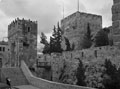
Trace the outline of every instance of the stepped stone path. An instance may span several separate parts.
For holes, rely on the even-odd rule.
[[[2,71],[1,71],[4,78],[9,77],[11,80],[11,85],[14,86],[24,85],[28,85],[28,82],[23,73],[21,69],[19,68],[2,68]]]
[[[1,71],[4,78],[9,77],[11,80],[12,89],[41,89],[39,88],[35,87],[31,85],[30,86],[22,71],[20,68],[2,68]]]

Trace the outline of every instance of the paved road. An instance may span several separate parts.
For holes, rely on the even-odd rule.
[[[20,86],[15,86],[16,88],[21,89],[39,89],[39,88],[29,85],[22,85]]]

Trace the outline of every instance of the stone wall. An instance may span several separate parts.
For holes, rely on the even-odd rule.
[[[9,55],[10,57],[9,51],[9,47],[8,42],[2,41],[0,41],[0,67],[8,67],[9,65]]]
[[[82,37],[83,37],[84,33],[86,33],[86,32],[88,25],[89,24],[91,32],[92,32],[92,35],[96,33],[98,30],[102,29],[102,17],[99,15],[90,14],[81,12],[76,12],[71,15],[65,18],[61,21],[61,27],[64,33],[63,36],[63,42],[62,44],[64,49],[64,37],[67,37],[69,40],[72,46],[73,43],[75,45],[75,49],[79,50],[80,49],[81,49],[80,45]]]
[[[40,78],[38,78],[32,75],[32,74],[29,70],[24,61],[22,61],[21,66],[21,68],[29,83],[32,85],[41,89],[93,89],[95,88],[85,87],[84,87],[72,85],[59,83],[54,82],[45,80]]]
[[[111,46],[104,46],[106,47],[102,47],[92,48],[84,50],[80,50],[69,52],[63,52],[62,54],[58,54],[54,53],[50,55],[41,55],[43,56],[39,57],[39,60],[38,58],[39,62],[49,62],[51,64],[52,78],[53,81],[59,82],[59,78],[61,73],[61,71],[63,68],[65,64],[67,66],[65,72],[66,70],[66,74],[70,75],[68,77],[70,78],[67,78],[71,81],[75,81],[73,84],[75,84],[76,81],[76,79],[72,76],[76,70],[78,66],[79,60],[77,59],[83,60],[81,61],[85,64],[83,65],[96,64],[103,64],[105,60],[105,59],[109,59],[115,64],[119,67],[120,63],[120,58],[119,54],[120,56],[120,51],[117,47]]]
[[[113,32],[112,30],[114,44],[115,45],[119,47],[120,47],[120,1],[118,0],[113,0],[113,4],[114,3],[112,7],[112,19],[113,23],[112,21]]]

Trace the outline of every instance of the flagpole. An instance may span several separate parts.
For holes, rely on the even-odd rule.
[[[78,0],[77,5],[78,3],[77,7],[78,5],[78,12],[79,10],[79,0]]]
[[[63,20],[64,18],[64,1],[63,3]]]

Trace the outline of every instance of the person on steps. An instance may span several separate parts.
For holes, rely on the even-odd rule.
[[[7,85],[9,85],[10,87],[10,89],[11,89],[11,80],[7,77],[6,80]]]

